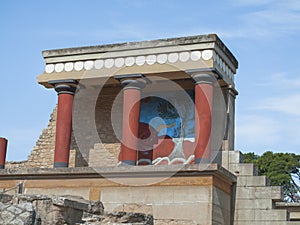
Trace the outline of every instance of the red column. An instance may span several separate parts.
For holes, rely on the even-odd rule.
[[[137,153],[138,141],[137,143],[138,135],[138,128],[140,112],[140,90],[134,89],[129,89],[129,88],[124,90],[123,115],[122,137],[121,146],[121,156],[122,162],[131,165],[135,165],[137,160]]]
[[[6,157],[7,145],[7,141],[8,143],[7,139],[6,139],[2,137],[0,137],[0,169],[4,169],[5,165]]]
[[[55,144],[54,163],[54,167],[68,167],[71,136],[72,126],[72,117],[73,101],[74,95],[76,88],[76,81],[71,80],[69,81],[56,81],[55,86],[55,90],[57,91],[58,95],[57,117],[56,126],[56,137]]]
[[[120,162],[121,160],[121,165],[136,165],[137,160],[138,156],[138,131],[139,125],[140,109],[141,89],[145,87],[145,84],[142,79],[135,79],[138,78],[142,78],[143,76],[139,74],[133,74],[135,75],[121,76],[119,79],[119,76],[115,76],[116,79],[120,80],[123,87],[123,112],[122,131],[121,148],[119,158]]]
[[[210,159],[211,145],[210,145],[212,121],[212,113],[213,91],[213,86],[215,79],[213,75],[207,74],[198,74],[192,76],[195,81],[195,143],[196,145],[194,155],[195,153],[195,164],[204,163],[209,163]]]

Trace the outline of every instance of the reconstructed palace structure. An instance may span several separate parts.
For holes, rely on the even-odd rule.
[[[48,127],[44,130],[27,160],[22,162],[9,162],[4,166],[8,169],[0,170],[0,188],[5,189],[13,187],[21,181],[24,193],[70,194],[78,195],[91,200],[101,200],[107,211],[130,211],[147,213],[153,215],[155,224],[219,224],[250,225],[258,224],[273,225],[290,225],[299,224],[300,209],[282,202],[282,188],[269,186],[265,176],[257,176],[255,165],[243,163],[242,153],[234,149],[235,103],[237,93],[234,80],[238,66],[237,60],[216,34],[95,46],[42,51],[46,64],[44,72],[38,76],[38,84],[57,92],[58,102],[51,116]],[[5,149],[6,141],[1,138],[0,146]]]

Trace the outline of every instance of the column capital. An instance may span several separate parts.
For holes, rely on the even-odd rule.
[[[185,71],[186,73],[192,77],[192,76],[200,74],[208,74],[215,77],[216,80],[221,79],[223,79],[222,73],[217,69],[215,68],[200,68],[198,69],[190,69]]]
[[[231,85],[228,85],[221,88],[227,90],[229,94],[230,94],[234,97],[236,97],[239,93],[235,88],[234,86],[230,84]]]
[[[229,93],[233,95],[234,97],[238,95],[239,93],[238,92],[233,85],[228,85],[228,87]]]
[[[70,94],[74,95],[75,92],[78,84],[78,80],[68,79],[66,80],[57,80],[49,81],[48,83],[54,87],[55,91],[59,94]]]
[[[193,73],[195,74],[190,74],[190,75],[194,81],[196,85],[197,84],[209,84],[214,85],[212,84],[216,83],[217,79],[215,78],[214,74],[210,74],[206,73],[207,74],[201,73]]]
[[[124,90],[125,89],[141,89],[145,88],[146,84],[150,82],[145,78],[146,77],[142,74],[128,74],[124,75],[117,75],[113,77],[120,82]]]

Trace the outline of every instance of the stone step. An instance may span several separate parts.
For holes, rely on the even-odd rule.
[[[290,220],[299,221],[298,223],[300,224],[300,212],[290,212]]]
[[[265,187],[237,187],[236,194],[236,198],[237,200],[244,199],[270,199],[274,201],[282,201],[283,199],[283,194],[282,187],[278,186],[267,186]]]
[[[245,209],[262,209],[269,210],[274,208],[274,207],[272,199],[237,199],[236,202],[235,207],[240,210]]]
[[[222,163],[223,167],[228,168],[229,163],[230,164],[234,164],[232,163],[236,164],[244,162],[243,161],[243,154],[239,151],[222,151]]]
[[[296,221],[234,221],[234,225],[299,225],[300,223]]]
[[[300,221],[288,221],[283,225],[299,225],[300,223]]]
[[[276,202],[275,204],[275,208],[278,209],[287,209],[290,214],[290,220],[293,221],[298,221],[298,224],[300,224],[300,203],[298,202],[286,202],[280,201],[282,202]]]
[[[254,214],[256,222],[257,221],[287,221],[289,219],[287,210],[277,209],[273,209],[275,210],[255,210],[255,214]]]
[[[276,225],[276,224],[280,225],[285,224],[286,220],[287,222],[289,218],[288,216],[288,212],[285,210],[280,210],[274,209],[270,210],[262,209],[236,209],[234,218],[235,222],[234,225],[238,224],[237,225],[255,224],[255,222],[258,224],[269,224]]]
[[[264,187],[269,186],[269,180],[265,177],[267,176],[238,176],[237,179],[237,186],[244,187]]]
[[[229,170],[237,176],[257,176],[258,174],[258,170],[256,166],[254,164],[250,163],[243,163],[235,164],[237,163],[232,163],[230,164],[229,165]]]

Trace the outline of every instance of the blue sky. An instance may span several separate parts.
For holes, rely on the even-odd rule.
[[[176,1],[158,0],[146,1],[138,0],[76,1],[72,0],[56,1],[0,1],[0,64],[1,68],[0,109],[0,135],[9,139],[7,160],[19,160],[26,159],[43,129],[47,126],[50,114],[56,103],[56,93],[52,90],[48,90],[37,84],[36,77],[43,72],[44,66],[41,50],[112,43],[212,33],[217,33],[239,61],[239,68],[236,77],[236,86],[239,92],[236,108],[236,149],[245,152],[253,151],[259,154],[268,150],[300,153],[300,56],[300,0],[262,0]]]

